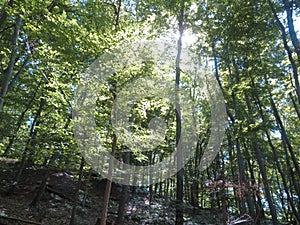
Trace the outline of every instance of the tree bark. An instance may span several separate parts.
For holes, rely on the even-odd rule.
[[[73,203],[71,215],[70,221],[69,225],[75,225],[76,223],[76,213],[78,202],[79,196],[79,192],[82,185],[83,170],[84,164],[85,162],[83,157],[82,156],[79,171],[79,177],[77,183],[76,188],[73,199]]]
[[[235,116],[233,117],[235,118],[233,122],[233,128],[235,139],[236,151],[238,163],[238,170],[239,186],[243,186],[246,185],[245,163],[243,158],[240,144],[240,140],[238,134],[238,130],[236,120],[241,120],[238,107],[237,106],[235,93],[236,92],[232,91],[232,97],[234,112]],[[230,64],[230,59],[226,60],[226,64],[229,71],[230,79],[230,84],[232,87],[234,83],[234,79]],[[246,206],[245,199],[241,195],[240,202],[240,213],[245,215],[246,211]],[[233,65],[236,70],[236,74],[235,78],[237,83],[239,83],[238,71],[236,67],[234,59],[233,60]]]
[[[125,209],[126,203],[128,199],[128,187],[127,185],[123,185],[122,190],[122,196],[120,200],[118,211],[118,217],[116,223],[117,224],[124,224],[124,219]],[[126,164],[130,164],[130,152],[126,152],[124,156],[123,162]],[[125,181],[129,181],[130,174],[124,174],[124,177]]]
[[[269,206],[270,212],[272,219],[274,225],[278,225],[277,214],[276,210],[275,205],[273,202],[271,192],[269,185],[269,183],[267,179],[267,175],[265,167],[265,162],[264,164],[263,158],[260,147],[257,141],[256,142],[256,137],[258,136],[257,132],[254,131],[252,141],[256,157],[258,163],[262,178],[264,186],[266,198]],[[249,113],[249,119],[251,124],[253,124],[255,123],[253,118],[252,116],[253,112],[251,104],[247,94],[245,94],[246,102]]]
[[[27,111],[29,110],[31,105],[35,99],[37,93],[41,83],[40,82],[36,89],[33,95],[33,96],[30,100],[26,107],[26,108],[21,114],[16,127],[14,131],[14,134],[9,138],[9,142],[3,154],[3,157],[6,157],[11,148],[19,130],[21,126],[24,121],[23,121]]]
[[[4,25],[8,16],[8,14],[6,10],[5,5],[2,9],[2,12],[0,12],[0,30],[2,30],[2,28]],[[13,0],[11,0],[8,2],[8,6],[11,7],[13,4]]]
[[[300,88],[298,75],[298,71],[296,63],[293,57],[292,52],[288,44],[287,35],[285,31],[285,27],[284,26],[281,22],[278,16],[273,3],[271,0],[268,0],[268,3],[271,9],[277,24],[278,25],[280,29],[283,42],[285,50],[286,50],[288,57],[292,67],[293,74],[295,85],[296,86],[295,89],[297,96],[298,102],[300,105]],[[298,53],[300,52],[300,48],[299,51],[297,54],[299,63],[300,63],[300,59]],[[289,25],[289,28],[292,27],[291,29],[293,29],[293,23]],[[293,44],[298,42],[294,40]],[[291,17],[291,15],[288,15],[288,17]],[[288,18],[289,21],[292,18]],[[294,37],[296,35],[294,34],[293,34]],[[291,12],[288,13],[291,14]],[[289,30],[290,31],[291,33],[291,30]],[[290,33],[291,36],[292,34]],[[283,0],[285,1],[287,0]]]
[[[294,107],[297,114],[298,119],[300,120],[300,113],[299,108],[292,94],[293,93],[289,93],[289,95],[292,101]]]
[[[51,168],[47,167],[43,178],[42,181],[42,182],[37,192],[35,197],[33,199],[29,205],[29,206],[34,207],[38,204],[46,188],[47,184],[47,180],[50,174],[50,169]]]
[[[184,170],[182,162],[183,162],[182,153],[182,148],[180,140],[181,132],[181,111],[180,106],[178,102],[178,92],[176,95],[176,104],[175,108],[176,112],[176,137],[177,159],[177,172],[178,170],[176,177],[177,177],[176,192],[176,225],[183,225],[184,221],[183,216],[182,206],[183,202],[183,190],[184,192],[183,182]],[[177,43],[176,69],[176,77],[175,82],[177,87],[179,87],[180,81],[180,65],[182,46],[182,39],[184,27],[183,28],[184,8],[185,0],[182,0],[181,3],[180,13],[178,21],[179,31],[179,37]]]
[[[280,128],[281,132],[282,135],[286,143],[290,153],[294,166],[298,175],[300,175],[300,170],[297,158],[294,152],[294,150],[289,139],[282,121],[276,106],[274,100],[273,100],[271,92],[269,92],[270,99],[271,105],[272,111],[273,109],[273,114]]]
[[[283,0],[284,6],[286,12],[288,24],[289,35],[291,38],[291,40],[298,58],[298,62],[300,66],[300,45],[299,40],[297,36],[297,34],[295,30],[293,18],[293,2],[294,1],[290,2],[287,0]],[[298,82],[298,86],[299,88],[299,84]]]
[[[284,189],[287,196],[287,199],[292,209],[293,213],[299,222],[300,222],[300,217],[299,213],[298,213],[290,195],[290,190],[289,192],[288,184],[280,162],[279,157],[278,157],[276,148],[273,144],[269,131],[266,130],[265,132],[267,137],[268,143],[272,151],[274,161],[276,165],[278,171],[281,177]],[[267,123],[267,121],[262,109],[262,105],[260,101],[259,97],[256,92],[254,92],[256,101],[256,105],[258,106],[258,110],[262,119],[263,123]],[[252,78],[251,77],[251,82],[253,88],[254,86],[254,82]],[[286,155],[288,156],[287,153],[286,151]],[[297,193],[299,197],[299,193]]]
[[[0,111],[2,110],[4,102],[4,99],[6,96],[9,84],[11,78],[13,73],[13,69],[15,65],[15,61],[17,50],[18,41],[20,28],[21,26],[21,21],[22,23],[21,17],[17,17],[15,26],[14,31],[12,42],[12,46],[10,58],[8,66],[5,72],[4,71],[4,76],[2,80],[0,94]]]
[[[112,180],[111,182],[112,176],[113,166],[114,166],[112,161],[110,161],[109,164],[109,168],[107,180],[106,185],[105,193],[104,195],[103,206],[101,214],[101,218],[97,220],[96,224],[105,225],[106,225],[107,218],[107,214],[109,203],[109,201],[111,189]],[[113,135],[112,142],[112,156],[115,156],[117,141],[117,137],[114,133]]]
[[[15,182],[12,189],[12,191],[17,184],[18,184],[22,174],[26,161],[28,158],[28,152],[31,151],[29,155],[33,155],[32,149],[33,147],[33,143],[32,141],[36,138],[37,132],[35,129],[35,126],[38,126],[39,122],[38,120],[41,114],[43,107],[46,103],[46,101],[45,99],[41,99],[38,110],[37,111],[34,119],[32,123],[28,140],[27,140],[25,148],[23,152],[22,157],[21,163],[16,177]]]

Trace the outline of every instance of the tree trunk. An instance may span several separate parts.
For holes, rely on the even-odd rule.
[[[289,93],[289,95],[292,101],[294,107],[297,114],[298,119],[300,120],[300,113],[299,108],[292,94],[293,93]]]
[[[107,214],[109,203],[109,201],[111,189],[112,180],[111,182],[112,176],[113,166],[113,161],[110,161],[109,164],[109,168],[107,180],[106,185],[105,193],[104,195],[103,206],[101,214],[101,218],[97,220],[96,224],[105,225],[106,225],[107,218]],[[115,156],[117,141],[117,137],[114,133],[113,135],[112,142],[112,156]]]
[[[2,28],[4,25],[8,16],[8,14],[6,10],[5,5],[1,10],[3,11],[1,12],[0,13],[0,30],[4,30]],[[11,0],[8,2],[8,6],[11,7],[13,4],[13,0]]]
[[[225,179],[226,181],[225,172],[225,157],[222,149],[221,152],[221,156],[222,162],[221,175],[222,185],[221,189],[222,201],[222,213],[223,225],[227,225],[227,205],[226,196],[226,192]]]
[[[286,51],[290,62],[292,67],[294,80],[295,84],[295,89],[297,96],[298,102],[300,105],[300,88],[299,84],[298,71],[296,63],[293,57],[292,52],[288,44],[287,35],[285,31],[285,27],[284,26],[281,22],[274,7],[274,5],[272,1],[270,0],[268,0],[268,3],[271,9],[277,24],[279,26],[281,33],[284,46],[284,47]],[[290,35],[292,39],[292,41],[295,37],[294,31],[291,31],[294,29],[293,25],[294,24],[290,22],[291,18],[291,11],[287,9],[287,14],[289,26]],[[299,64],[300,62],[300,57],[299,59],[300,53],[299,55],[300,50],[299,48],[297,53],[298,57]],[[294,46],[297,45],[297,42],[299,47],[299,43],[298,41],[294,40],[293,42]],[[285,4],[286,6],[286,0],[284,0]]]
[[[13,73],[13,69],[15,65],[15,61],[17,50],[18,41],[20,28],[21,26],[21,21],[22,23],[21,17],[17,17],[12,41],[12,45],[11,54],[9,62],[8,67],[5,72],[4,75],[1,85],[0,96],[0,112],[2,109],[3,105],[5,96],[6,96],[9,84],[11,78]]]
[[[69,225],[74,225],[76,224],[76,220],[75,215],[76,217],[76,211],[78,203],[79,196],[79,192],[82,185],[83,170],[84,164],[84,159],[82,156],[79,171],[79,177],[77,183],[76,188],[73,199],[73,203],[71,216]]]
[[[149,189],[149,200],[150,204],[152,203],[153,199],[153,184],[151,184],[153,178],[152,175],[153,175],[151,170],[149,170],[149,178],[150,182]],[[150,152],[148,158],[148,159],[150,163],[151,165],[152,163],[152,158],[153,154],[154,153]]]
[[[40,186],[36,195],[30,204],[31,207],[35,207],[37,205],[41,198],[46,188],[47,184],[47,180],[50,174],[50,168],[47,166],[45,173]],[[49,164],[51,164],[50,162]]]
[[[278,171],[281,177],[284,189],[287,196],[287,199],[292,209],[293,213],[297,219],[299,221],[300,221],[300,217],[293,202],[289,191],[288,184],[285,178],[285,175],[281,166],[279,158],[277,155],[277,152],[275,147],[273,144],[272,140],[268,131],[265,131],[267,137],[268,143],[272,151],[274,161],[276,165]],[[265,124],[267,121],[262,109],[262,105],[259,98],[257,94],[255,93],[256,102],[258,106],[258,110],[262,119],[262,120]],[[252,78],[251,81],[252,87],[254,87],[254,82]],[[298,195],[300,198],[299,194],[298,192]]]
[[[293,18],[293,2],[294,1],[290,2],[287,0],[283,0],[284,6],[286,12],[288,24],[289,35],[291,38],[291,40],[298,58],[298,62],[300,65],[300,45],[299,40],[297,36],[297,34],[295,30]],[[299,87],[299,81],[298,83],[298,89]]]
[[[6,157],[11,148],[15,138],[21,126],[24,121],[23,121],[27,111],[29,110],[31,105],[35,99],[37,93],[41,83],[40,82],[36,89],[33,95],[33,96],[27,105],[25,110],[22,112],[17,124],[16,128],[15,128],[13,136],[12,135],[9,139],[9,142],[3,154],[3,157]]]
[[[125,208],[128,198],[128,187],[127,185],[123,185],[122,190],[122,196],[120,200],[118,211],[118,216],[116,224],[124,224],[124,216]],[[130,164],[130,152],[126,152],[124,156],[123,162],[126,164]],[[124,174],[124,177],[125,181],[129,181],[130,175],[131,174]]]
[[[183,216],[182,206],[183,202],[183,181],[184,171],[182,163],[183,162],[182,153],[182,148],[180,140],[181,132],[181,111],[180,106],[178,103],[178,92],[176,95],[176,120],[176,137],[177,159],[177,180],[176,199],[177,202],[176,207],[176,225],[183,225],[184,221]],[[176,63],[176,86],[179,87],[180,81],[180,65],[182,46],[183,27],[184,9],[185,0],[182,0],[181,3],[180,13],[178,21],[179,27],[179,38],[177,42],[178,46],[177,50]]]
[[[233,122],[233,128],[235,139],[236,150],[238,165],[238,171],[239,185],[240,187],[246,185],[247,181],[246,183],[245,165],[241,150],[240,141],[238,134],[238,130],[236,120],[241,120],[238,107],[237,106],[235,93],[236,92],[232,91],[232,98],[235,116],[233,117],[235,118]],[[245,199],[241,195],[240,202],[240,213],[245,215],[246,211],[246,206]],[[234,83],[234,80],[231,68],[229,58],[226,63],[229,71],[230,79],[230,83],[232,87]],[[238,71],[235,65],[235,61],[233,59],[233,63],[235,70],[236,68],[236,83],[239,83]]]
[[[276,106],[274,100],[273,100],[271,92],[269,92],[270,99],[271,103],[271,107],[273,111],[273,114],[280,128],[281,132],[282,135],[286,143],[290,153],[294,166],[298,175],[300,175],[300,169],[297,158],[294,152],[294,150],[291,144],[282,121]]]
[[[30,155],[33,155],[32,148],[34,147],[32,141],[36,138],[37,132],[34,128],[39,124],[38,120],[42,111],[44,104],[45,106],[46,101],[45,99],[41,99],[39,107],[37,111],[34,119],[32,123],[28,140],[27,140],[25,148],[23,152],[21,161],[19,169],[15,180],[14,185],[12,189],[12,191],[17,184],[18,184],[22,174],[26,161],[28,158],[28,152],[31,152]],[[31,158],[30,160],[32,160]]]
[[[254,150],[261,174],[264,186],[266,198],[269,206],[270,212],[272,219],[274,225],[278,225],[277,214],[275,206],[273,202],[271,193],[269,185],[267,178],[267,172],[266,174],[265,164],[263,160],[263,158],[260,147],[257,141],[256,142],[256,137],[258,136],[257,132],[254,131],[252,141]],[[254,124],[255,123],[253,117],[252,118],[253,112],[249,98],[248,98],[247,94],[245,94],[246,102],[249,113],[249,120],[251,124]]]
[[[7,91],[7,93],[11,90],[17,81],[18,79],[21,75],[26,66],[29,61],[29,57],[27,56],[22,64],[22,65],[16,73],[11,80],[11,81],[8,86]]]

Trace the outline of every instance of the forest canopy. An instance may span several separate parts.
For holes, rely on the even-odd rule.
[[[76,206],[82,204],[78,198],[93,173],[102,179],[107,178],[102,206],[95,223],[106,224],[109,207],[109,197],[115,184],[119,184],[123,194],[118,204],[119,210],[116,224],[124,224],[128,194],[138,186],[146,188],[150,203],[155,195],[174,201],[174,212],[173,224],[179,225],[187,221],[182,205],[188,205],[197,209],[217,210],[224,224],[235,224],[231,214],[253,224],[300,224],[300,218],[300,129],[300,0],[244,0],[208,0],[204,1],[182,0],[42,0],[0,0],[0,151],[1,161],[13,160],[16,164],[11,175],[1,166],[4,178],[0,192],[16,192],[20,186],[27,170],[31,168],[46,171],[30,206],[37,206],[47,186],[46,182],[52,170],[66,171],[76,173],[73,179],[76,184],[73,195],[71,224],[75,224]]]

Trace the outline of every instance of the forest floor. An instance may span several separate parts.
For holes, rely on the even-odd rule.
[[[72,207],[72,201],[76,187],[76,176],[65,171],[51,170],[45,191],[37,206],[33,207],[29,206],[36,194],[47,170],[32,167],[26,168],[23,173],[20,182],[11,193],[10,189],[13,179],[16,175],[16,166],[12,163],[6,163],[0,162],[0,225],[19,225],[32,224],[55,225],[69,224]],[[175,218],[175,202],[155,195],[151,204],[149,201],[149,193],[147,188],[137,188],[133,195],[129,190],[129,199],[126,206],[125,224],[131,225],[137,224],[141,225],[145,224],[168,225],[174,224]],[[105,180],[92,178],[87,181],[80,190],[79,200],[79,204],[76,215],[76,224],[81,225],[94,225],[97,218],[101,212],[105,186]],[[211,224],[222,224],[221,213],[212,211],[207,209],[194,209],[187,205],[184,208],[185,224],[199,224],[204,225]],[[113,185],[110,201],[108,217],[111,222],[116,220],[118,209],[118,204],[121,194],[121,188],[117,185]]]

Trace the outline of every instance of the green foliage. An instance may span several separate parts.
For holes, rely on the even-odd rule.
[[[13,1],[0,1],[0,83],[4,83],[7,72],[14,56],[13,69],[3,107],[0,111],[0,155],[20,159],[25,155],[37,164],[49,163],[54,167],[73,170],[77,168],[80,161],[81,155],[73,136],[72,108],[80,77],[99,56],[114,50],[116,46],[125,46],[143,39],[174,37],[178,27],[179,10],[184,6],[184,29],[199,38],[191,48],[198,54],[203,77],[215,76],[220,83],[224,96],[228,112],[228,126],[222,149],[212,166],[201,174],[197,169],[211,133],[211,106],[207,98],[210,93],[202,89],[206,82],[195,79],[195,75],[181,70],[180,87],[188,93],[193,100],[199,122],[197,135],[199,139],[196,153],[189,162],[185,176],[185,200],[190,201],[197,181],[197,198],[203,200],[199,204],[203,207],[221,205],[223,199],[214,197],[212,190],[205,189],[205,181],[210,179],[212,184],[221,180],[237,185],[235,190],[233,185],[225,187],[219,182],[218,193],[224,190],[229,211],[242,212],[241,205],[243,198],[251,199],[258,205],[265,202],[266,196],[261,176],[262,172],[255,147],[259,146],[271,191],[281,222],[290,222],[289,214],[293,214],[291,207],[299,202],[299,176],[293,176],[298,170],[295,161],[299,163],[300,157],[299,153],[300,143],[299,135],[300,119],[297,111],[300,107],[295,92],[294,72],[273,14],[267,1],[168,1],[149,0],[143,1],[122,1],[118,18],[116,1],[70,0],[53,1],[49,0],[15,0]],[[148,127],[153,118],[159,117],[166,123],[165,138],[152,152],[142,152],[140,147],[132,148],[131,161],[139,165],[147,165],[158,162],[172,153],[176,147],[176,117],[174,108],[167,100],[156,98],[143,98],[134,105],[129,115],[132,119],[130,125],[131,131],[138,137],[137,142],[147,145],[147,137],[153,142],[160,141]],[[98,86],[99,92],[95,113],[98,134],[106,150],[111,151],[114,130],[112,124],[112,109],[116,96],[132,81],[145,77],[160,77],[155,59],[150,56],[147,62],[134,62],[111,75],[109,79]],[[275,9],[281,20],[285,20],[283,1],[274,1]],[[21,22],[15,54],[12,43],[15,27],[19,18]],[[166,78],[175,83],[174,66],[166,65],[162,72],[173,76]],[[118,140],[116,157],[121,160],[124,151],[128,146]],[[243,162],[246,184],[237,184],[241,175],[239,160]],[[283,23],[286,31],[288,46],[292,47],[287,24]],[[294,3],[295,15],[299,15],[298,1]],[[299,73],[299,64],[296,54],[292,54]],[[262,209],[269,217],[269,208],[263,205]],[[275,114],[276,109],[282,122],[282,128]],[[237,194],[236,190],[245,187],[243,193]],[[261,188],[254,193],[252,186]],[[288,187],[281,186],[285,179]],[[287,192],[292,196],[291,201],[287,196]],[[239,147],[242,153],[236,153]]]

